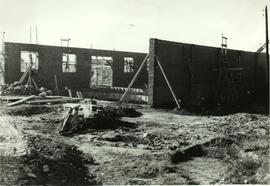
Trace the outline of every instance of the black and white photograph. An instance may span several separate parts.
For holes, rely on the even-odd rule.
[[[270,0],[0,0],[0,186],[18,185],[45,186],[131,185],[270,185],[269,150],[270,137],[269,52],[269,18]]]

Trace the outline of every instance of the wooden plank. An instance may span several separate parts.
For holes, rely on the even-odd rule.
[[[59,90],[58,86],[57,75],[54,75],[55,86],[55,90],[58,95],[59,95]]]
[[[12,102],[20,100],[29,96],[0,96],[0,100],[3,101],[10,101]],[[56,96],[48,96],[44,97],[38,96],[36,96],[32,99],[55,99],[64,98],[68,98],[70,97]]]
[[[55,99],[64,98],[68,98],[70,97],[58,96],[48,96],[44,97],[38,97],[41,99]]]
[[[72,97],[72,93],[71,89],[68,89],[69,98],[70,97]]]
[[[34,79],[33,78],[31,79],[36,89],[39,89]]]
[[[76,91],[77,97],[80,98],[80,96],[79,91]]]
[[[83,98],[64,98],[60,99],[50,99],[38,100],[28,101],[27,104],[39,104],[54,103],[60,103],[73,102],[77,102],[83,100]]]
[[[82,92],[80,91],[76,91],[77,97],[79,98],[83,98]]]
[[[20,84],[22,84],[31,67],[30,64],[28,67],[21,77],[19,81]]]
[[[16,96],[1,96],[0,99],[2,101],[17,101],[26,97],[28,96],[18,96],[20,97]]]
[[[69,111],[65,114],[63,123],[61,124],[59,132],[62,133],[60,132],[65,132],[66,125],[70,115],[72,113],[72,109],[70,108],[69,107]]]
[[[81,91],[78,93],[80,94],[80,98],[83,98],[83,95]]]
[[[128,86],[128,88],[127,88],[122,96],[119,101],[121,103],[126,96],[128,92],[133,85],[137,78],[143,68],[144,64],[146,64],[149,54],[147,54],[139,68],[132,80]]]
[[[156,60],[161,71],[168,86],[171,93],[178,108],[180,111],[180,106],[173,90],[171,86],[169,81],[168,80],[166,75],[161,65],[157,56],[155,56]]]
[[[6,105],[9,106],[13,106],[22,104],[29,100],[34,98],[35,96],[36,95],[31,95],[31,96],[24,98],[12,103]]]

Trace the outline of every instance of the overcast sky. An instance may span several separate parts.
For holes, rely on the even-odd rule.
[[[228,44],[229,48],[255,51],[259,46],[265,42],[265,28],[264,9],[265,5],[270,4],[270,0],[0,0],[0,33],[2,39],[2,33],[5,32],[5,41],[29,43],[30,28],[32,25],[32,41],[35,42],[35,25],[38,29],[38,40],[39,44],[53,45],[60,45],[60,38],[71,38],[70,46],[90,48],[92,43],[92,48],[124,50],[129,51],[148,52],[149,42],[149,38],[156,38],[175,41],[206,45],[219,47],[221,43],[221,37],[222,31],[228,38]]]

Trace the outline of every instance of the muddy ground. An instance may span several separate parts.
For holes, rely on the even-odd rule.
[[[80,185],[103,184],[232,184],[236,183],[259,184],[270,184],[269,163],[269,117],[263,115],[242,113],[225,116],[197,116],[187,112],[180,113],[162,110],[156,110],[141,106],[136,106],[136,110],[143,114],[130,117],[123,117],[110,127],[90,127],[70,136],[61,136],[58,132],[64,110],[61,105],[36,106],[25,105],[7,108],[3,103],[0,109],[0,150],[1,154],[0,185],[20,184],[25,185]]]

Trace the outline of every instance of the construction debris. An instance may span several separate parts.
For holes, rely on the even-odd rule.
[[[40,90],[37,89],[31,85],[22,85],[18,83],[14,82],[16,83],[12,84],[6,88],[7,89],[2,90],[1,95],[15,95],[13,96],[22,95],[36,95],[40,93]]]
[[[84,99],[80,98],[74,98],[59,96],[43,96],[45,95],[40,96],[30,95],[32,96],[24,97],[5,97],[7,96],[1,97],[0,95],[0,99],[1,101],[12,102],[7,104],[9,107],[18,105],[23,104],[30,104],[34,105],[45,104],[49,104],[66,103],[78,102]]]
[[[17,101],[22,99],[26,97],[24,96],[0,96],[1,103],[2,102],[6,102],[7,103]]]
[[[229,183],[267,183],[269,166],[268,158],[269,154],[269,120],[266,116],[242,113],[228,116],[201,116],[176,114],[168,111],[145,108],[132,109],[124,106],[118,107],[112,103],[93,100],[86,100],[79,103],[67,103],[59,105],[33,105],[25,104],[14,107],[7,107],[3,105],[5,117],[9,117],[11,121],[8,126],[17,126],[11,131],[22,131],[27,143],[26,152],[23,161],[19,158],[16,162],[13,157],[8,158],[4,157],[2,163],[5,171],[1,173],[5,177],[14,177],[13,181],[3,181],[3,183],[18,184],[78,185],[76,184],[88,185],[95,182],[105,184],[129,184],[133,183],[158,184],[200,184],[213,183],[218,184]],[[58,97],[43,98],[39,96],[28,101],[63,99]],[[11,140],[0,132],[0,140],[5,143]],[[10,166],[15,164],[20,166]]]
[[[90,105],[63,105],[69,109],[64,113],[62,124],[60,128],[59,133],[64,135],[73,133],[74,132],[82,130],[86,130],[90,128],[103,129],[114,129],[120,127],[134,127],[127,122],[120,121],[121,117],[138,117],[142,115],[139,111],[138,113],[134,108],[122,108],[104,107],[93,104],[91,104],[96,102],[93,100]]]
[[[52,104],[61,103],[74,102],[78,102],[84,99],[80,98],[73,98],[61,97],[63,98],[55,99],[44,99],[38,100],[28,101],[27,104]]]
[[[84,123],[84,115],[82,111],[82,108],[80,108],[80,105],[79,105],[72,108],[71,106],[68,111],[63,118],[63,122],[60,128],[59,133],[62,134],[68,134],[75,130],[79,130],[81,128]]]
[[[21,99],[12,103],[7,104],[7,106],[14,106],[25,103],[26,101],[31,99],[35,97],[35,95],[31,95],[31,96],[24,98]]]
[[[45,138],[41,136],[31,136],[27,136],[28,142],[31,147],[28,154],[23,157],[23,163],[28,166],[24,167],[21,167],[22,171],[21,179],[18,180],[18,184],[25,183],[28,185],[89,185],[98,184],[95,179],[91,172],[89,173],[88,169],[83,163],[87,161],[89,165],[94,163],[93,157],[84,157],[81,151],[78,150],[75,146],[71,146],[63,143]]]

